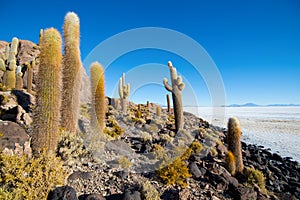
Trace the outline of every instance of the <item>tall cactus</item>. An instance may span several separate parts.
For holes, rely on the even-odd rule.
[[[167,112],[170,113],[171,112],[170,103],[170,98],[169,94],[166,95],[167,103]]]
[[[119,94],[121,102],[122,111],[125,112],[127,111],[127,103],[128,105],[127,98],[129,97],[130,91],[130,84],[125,85],[125,75],[123,72],[122,76],[119,81]]]
[[[4,84],[6,87],[6,88],[10,90],[10,89],[14,89],[16,85],[16,67],[17,69],[16,61],[17,60],[13,59],[9,62],[9,66],[4,75],[5,76],[4,79]]]
[[[36,106],[34,110],[34,119],[35,123],[33,127],[32,144],[33,152],[37,155],[41,150],[45,149],[49,152],[54,152],[57,146],[59,135],[60,108],[61,104],[61,89],[60,85],[61,81],[61,68],[62,56],[61,52],[62,40],[59,32],[53,28],[49,28],[51,29],[46,29],[43,36],[42,43],[40,50],[40,63],[37,84],[37,93]]]
[[[242,173],[244,168],[244,167],[242,159],[241,140],[240,142],[241,136],[241,131],[239,122],[237,118],[234,117],[229,119],[228,124],[227,143],[228,141],[228,151],[232,152],[233,156],[234,154],[235,166],[235,172],[238,173]]]
[[[61,122],[61,126],[71,133],[76,133],[80,104],[80,91],[81,77],[82,65],[80,56],[79,41],[79,19],[77,15],[73,12],[69,12],[65,17],[64,26],[64,52],[62,68],[63,72],[63,90],[62,92],[64,96],[62,103]]]
[[[182,81],[182,80],[181,76],[178,76],[177,73],[176,68],[172,66],[172,64],[169,60],[168,64],[169,70],[170,68],[171,81],[172,85],[169,85],[168,82],[167,78],[164,78],[163,81],[165,88],[170,92],[172,92],[172,96],[173,102],[174,112],[175,122],[176,132],[181,129],[183,129],[183,118],[182,99],[182,95],[181,93],[185,86],[185,85]]]
[[[43,29],[40,29],[39,38],[39,46],[41,46],[43,35]]]
[[[33,59],[31,63],[30,65],[30,63],[26,63],[27,71],[27,91],[28,93],[32,93],[32,89],[33,73],[33,69],[35,66],[35,59]]]
[[[14,37],[12,40],[10,47],[10,50],[8,56],[8,62],[9,64],[12,60],[16,60],[16,56],[18,52],[19,41],[18,38]]]
[[[105,126],[106,105],[105,98],[105,94],[104,90],[105,86],[104,81],[104,71],[102,65],[97,62],[95,62],[91,64],[90,69],[92,96],[92,113],[91,111],[92,117],[91,115],[92,124],[98,133],[102,134]]]

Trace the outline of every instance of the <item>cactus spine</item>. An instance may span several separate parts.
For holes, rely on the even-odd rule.
[[[52,153],[56,150],[59,134],[60,107],[61,103],[61,92],[60,88],[61,80],[61,70],[62,54],[61,56],[62,48],[61,50],[62,42],[61,37],[59,32],[55,28],[50,28],[45,30],[43,37],[42,44],[40,50],[40,66],[37,83],[37,93],[36,106],[34,112],[34,118],[35,124],[33,127],[32,144],[33,152],[37,154],[44,149]]]
[[[73,12],[69,12],[65,17],[64,26],[64,42],[65,40],[64,48],[64,52],[62,68],[63,76],[63,90],[64,98],[62,101],[61,124],[66,130],[72,133],[76,133],[80,104],[80,90],[82,65],[81,62],[79,44],[79,19],[77,15]]]
[[[237,118],[233,117],[234,118],[230,118],[228,122],[228,135],[227,133],[228,150],[234,155],[235,161],[235,172],[238,173],[242,173],[244,168],[242,159],[241,140],[240,142],[241,136],[241,131],[239,122]]]
[[[172,92],[172,96],[173,102],[174,112],[175,122],[176,132],[181,129],[183,129],[183,118],[182,99],[182,95],[181,93],[185,86],[185,85],[182,81],[182,80],[181,76],[178,76],[177,73],[176,68],[173,67],[171,62],[169,60],[168,64],[169,70],[170,68],[171,81],[172,85],[169,85],[168,82],[167,78],[164,78],[163,81],[165,88],[170,92]]]
[[[100,133],[104,133],[103,132],[105,125],[106,105],[104,88],[105,90],[104,77],[104,71],[102,65],[97,62],[95,62],[91,64],[90,69],[91,82],[92,96],[92,117],[91,115],[92,124],[96,131]]]
[[[169,94],[166,95],[167,103],[167,112],[170,113],[171,112],[170,103],[170,98]]]
[[[119,94],[121,102],[122,111],[125,112],[127,111],[127,103],[128,105],[127,98],[129,97],[130,91],[130,84],[125,85],[125,75],[123,72],[122,76],[119,81]]]

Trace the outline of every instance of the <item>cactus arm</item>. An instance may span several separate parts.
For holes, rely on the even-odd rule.
[[[167,91],[168,90],[170,92],[172,92],[172,88],[173,90],[172,86],[169,85],[168,82],[167,78],[164,78],[163,81],[163,83]]]
[[[180,76],[179,75],[176,81],[176,84],[178,87],[181,92],[184,88],[185,86],[185,85],[182,81],[182,77]]]
[[[6,69],[6,68],[4,60],[0,58],[0,70],[4,71],[5,73]]]
[[[16,71],[16,75],[19,76],[23,76],[22,69],[22,67],[21,66],[17,66]]]
[[[130,93],[130,84],[128,83],[127,85],[123,86],[123,94],[124,98],[128,98]]]
[[[178,87],[181,92],[185,87],[185,84],[183,82],[179,84]]]

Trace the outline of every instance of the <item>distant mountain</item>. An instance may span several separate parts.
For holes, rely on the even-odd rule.
[[[276,104],[260,105],[252,103],[247,103],[245,104],[232,104],[225,107],[258,107],[265,106],[269,107],[274,106],[279,106],[277,107],[282,106],[300,106],[300,104]]]

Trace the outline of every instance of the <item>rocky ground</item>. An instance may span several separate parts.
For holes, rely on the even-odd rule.
[[[78,136],[69,139],[67,135],[62,135],[57,154],[64,160],[66,170],[69,174],[64,187],[57,188],[49,195],[49,199],[60,199],[64,194],[66,199],[170,199],[290,199],[300,199],[300,176],[299,163],[271,152],[263,147],[242,143],[244,166],[260,170],[265,175],[265,191],[256,184],[250,184],[245,176],[231,176],[225,167],[225,154],[227,150],[226,137],[226,130],[212,125],[205,121],[189,113],[184,113],[184,131],[175,134],[174,119],[172,114],[163,109],[159,113],[157,104],[141,105],[141,113],[138,113],[138,105],[130,103],[128,113],[123,113],[114,99],[107,98],[108,109],[106,117],[106,123],[107,127],[104,132],[112,137],[106,137],[101,140],[97,141],[97,148],[89,149],[94,146],[91,137],[95,132],[90,128],[89,109],[89,95],[82,93],[81,100],[82,102]],[[30,142],[32,119],[32,109],[35,104],[35,97],[27,91],[0,91],[0,134],[0,148],[4,154],[31,154]],[[188,170],[186,177],[186,185],[176,184],[169,185],[158,176],[157,170],[165,166],[164,161],[168,160],[168,164],[175,162],[176,158],[181,157],[186,153],[193,142],[200,143],[201,151],[193,152],[183,161]],[[38,46],[28,41],[21,41],[20,50],[17,56],[18,62],[21,64],[34,58],[38,59]],[[179,166],[173,173],[175,177],[181,173]],[[0,41],[0,53],[7,43]],[[88,83],[86,74],[83,83]],[[35,74],[39,70],[35,69]]]

